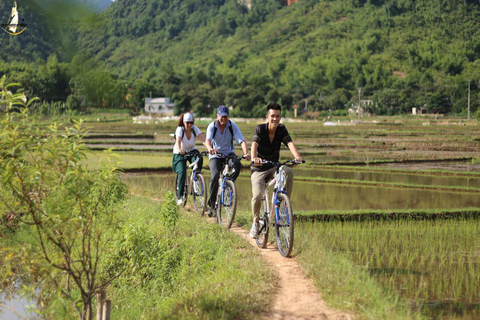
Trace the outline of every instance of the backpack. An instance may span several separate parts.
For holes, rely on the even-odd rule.
[[[228,120],[227,127],[228,125],[228,127],[232,137],[232,149],[234,146],[234,138],[233,129],[232,125],[231,120]],[[217,126],[214,125],[214,129],[212,137],[212,141],[213,140],[218,129]],[[218,126],[218,119],[217,121],[216,120]],[[228,124],[230,125],[229,127]]]
[[[182,130],[183,128],[181,138],[182,140],[185,134],[185,130],[183,126],[181,126]],[[196,138],[196,133],[192,125],[192,132],[195,138]],[[176,135],[174,132],[173,137],[176,141]]]

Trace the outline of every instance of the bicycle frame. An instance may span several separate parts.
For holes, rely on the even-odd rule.
[[[272,219],[273,212],[275,212],[275,223],[279,223],[279,217],[278,194],[280,193],[287,194],[283,182],[282,184],[282,179],[287,178],[284,176],[279,180],[279,175],[284,175],[283,171],[279,166],[273,179],[269,181],[265,188],[264,195],[266,199],[267,208],[268,216],[267,214],[269,224]],[[268,198],[269,188],[274,185],[275,185],[272,192],[272,197],[271,206],[270,208]],[[275,207],[275,211],[271,210]],[[287,222],[289,222],[288,217],[287,218]]]
[[[230,172],[231,170],[230,165],[229,167],[228,161],[226,161],[223,169],[220,175],[219,180],[219,185],[220,191],[218,194],[220,197],[220,203],[218,204],[226,204],[224,203],[225,195],[225,184],[227,179],[234,181],[231,178],[231,174],[234,172]],[[232,203],[230,203],[226,205],[232,205]]]

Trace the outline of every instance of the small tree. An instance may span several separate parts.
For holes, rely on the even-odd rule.
[[[43,128],[29,117],[27,100],[24,94],[13,94],[3,78],[0,83],[1,92],[0,103],[6,107],[0,123],[0,208],[5,208],[10,215],[14,215],[19,228],[30,229],[34,242],[20,244],[20,248],[11,248],[10,259],[16,256],[24,262],[21,267],[28,270],[32,268],[41,269],[43,273],[64,297],[75,303],[80,319],[92,319],[92,304],[94,296],[106,287],[116,276],[108,276],[102,272],[101,266],[102,252],[108,248],[108,228],[112,227],[112,217],[117,205],[126,193],[126,187],[120,180],[110,153],[101,160],[101,169],[96,171],[87,170],[85,151],[82,141],[85,131],[81,122],[62,129],[56,124]],[[6,263],[3,267],[4,277],[15,276],[12,268]],[[15,105],[20,112],[13,112]]]

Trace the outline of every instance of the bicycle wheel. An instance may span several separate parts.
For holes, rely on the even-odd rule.
[[[265,248],[267,245],[269,232],[268,217],[269,214],[268,209],[268,196],[266,192],[262,200],[261,210],[260,214],[259,227],[258,237],[255,239],[257,244],[260,248]]]
[[[223,192],[223,201],[222,199],[222,195],[220,195],[220,201],[217,208],[217,219],[218,223],[226,228],[230,228],[234,220],[236,211],[237,204],[236,189],[234,182],[232,180],[226,179],[225,182],[225,188]]]
[[[201,174],[197,174],[196,179],[191,182],[192,195],[194,207],[196,212],[203,216],[205,211],[206,205],[206,196],[207,192],[206,185],[204,179],[204,178]]]
[[[293,248],[294,236],[294,219],[293,212],[290,200],[287,195],[279,192],[277,196],[278,214],[275,215],[277,220],[275,224],[276,238],[277,246],[280,252],[283,257],[287,257],[290,255]]]

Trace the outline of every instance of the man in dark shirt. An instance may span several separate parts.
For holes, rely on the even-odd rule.
[[[252,198],[251,202],[252,208],[253,222],[250,235],[253,239],[258,237],[258,225],[261,202],[265,189],[265,181],[266,177],[273,178],[275,174],[275,167],[262,165],[262,159],[277,162],[279,159],[281,143],[284,143],[289,149],[296,161],[303,161],[285,126],[280,124],[281,116],[281,106],[274,102],[267,104],[267,116],[266,114],[267,123],[258,125],[255,129],[255,132],[252,140],[251,153],[253,164],[251,167]],[[283,166],[287,177],[287,193],[290,197],[293,187],[293,174],[290,168]]]

